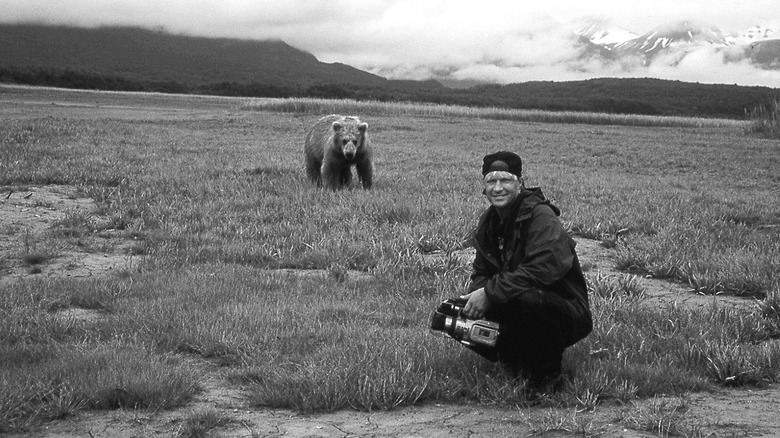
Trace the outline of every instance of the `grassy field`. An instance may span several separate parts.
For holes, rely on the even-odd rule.
[[[562,221],[574,234],[597,239],[617,250],[616,262],[628,275],[616,280],[588,271],[596,330],[566,353],[564,368],[571,382],[551,403],[591,408],[601,403],[705,390],[721,385],[755,386],[778,380],[780,320],[780,149],[776,141],[746,135],[741,125],[729,123],[635,123],[617,118],[595,123],[557,116],[531,121],[425,109],[375,105],[365,115],[345,101],[335,106],[368,122],[376,161],[375,190],[322,191],[306,183],[301,152],[306,129],[320,116],[316,111],[267,108],[260,100],[142,94],[74,92],[1,87],[0,94],[0,188],[22,190],[26,185],[69,184],[95,200],[111,224],[139,242],[134,251],[148,256],[136,269],[90,280],[36,278],[10,283],[0,296],[0,432],[21,429],[84,409],[167,409],[185,404],[199,389],[199,376],[190,359],[206,359],[223,365],[232,382],[249,387],[253,406],[289,407],[306,412],[346,409],[384,409],[427,402],[527,404],[523,384],[513,384],[500,368],[428,330],[430,311],[443,299],[461,293],[469,268],[447,254],[466,247],[469,234],[486,203],[480,192],[479,167],[483,154],[501,149],[515,150],[524,158],[527,186],[541,186],[563,211]],[[714,306],[704,311],[673,305],[660,309],[639,305],[643,294],[629,274],[668,278],[687,283],[695,293],[753,296],[759,304],[749,312]],[[67,306],[97,309],[104,317],[87,326],[66,325],[53,312]],[[53,228],[73,235],[90,232],[85,219],[75,216]],[[323,269],[326,277],[290,275],[275,268]],[[430,263],[423,256],[438,250],[446,256]],[[357,271],[371,275],[357,279],[347,274]]]

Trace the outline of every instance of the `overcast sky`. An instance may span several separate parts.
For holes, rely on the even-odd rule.
[[[645,0],[539,0],[532,2],[520,0],[121,0],[0,0],[0,22],[32,22],[86,26],[111,25],[136,25],[192,35],[254,39],[280,39],[297,48],[310,52],[323,62],[340,62],[393,79],[425,79],[436,73],[446,72],[459,79],[480,79],[503,83],[537,80],[577,80],[595,77],[653,77],[695,82],[761,85],[780,88],[780,70],[769,71],[754,68],[747,63],[723,64],[722,54],[711,50],[704,50],[675,62],[656,62],[648,69],[619,69],[594,63],[575,65],[576,53],[571,42],[572,25],[587,17],[603,18],[624,29],[640,34],[660,25],[683,20],[694,20],[719,26],[724,32],[736,34],[752,26],[774,26],[780,33],[780,0]]]

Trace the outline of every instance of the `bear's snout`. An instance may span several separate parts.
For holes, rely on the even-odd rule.
[[[357,146],[355,141],[349,141],[343,145],[343,153],[346,158],[351,160],[355,157],[357,149]]]

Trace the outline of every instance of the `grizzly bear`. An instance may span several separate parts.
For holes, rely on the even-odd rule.
[[[352,179],[351,165],[355,166],[358,178],[364,189],[370,189],[372,185],[373,174],[372,149],[367,132],[368,124],[360,121],[357,117],[330,115],[322,118],[311,128],[306,137],[304,149],[306,173],[309,180],[320,187],[324,186],[334,191],[350,186]]]

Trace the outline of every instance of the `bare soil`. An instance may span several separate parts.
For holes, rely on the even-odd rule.
[[[173,411],[155,412],[126,410],[82,412],[75,416],[50,423],[36,431],[12,436],[71,437],[118,437],[177,436],[182,429],[184,420],[195,413],[213,409],[231,419],[229,423],[213,431],[210,436],[243,437],[509,437],[534,435],[557,436],[649,437],[659,435],[624,420],[626,414],[647,409],[653,400],[640,400],[628,405],[618,406],[600,405],[591,412],[577,412],[573,408],[557,409],[547,407],[511,408],[488,405],[451,405],[429,404],[387,411],[362,412],[349,410],[315,415],[302,415],[290,410],[248,408],[241,389],[227,384],[220,368],[201,362],[207,377],[202,383],[204,390],[187,406]],[[111,275],[132,269],[141,261],[139,256],[130,255],[134,242],[121,232],[99,225],[108,219],[97,215],[94,201],[80,195],[75,188],[66,186],[0,187],[0,291],[11,282],[36,276],[84,278]],[[693,427],[697,436],[780,436],[780,386],[774,384],[762,389],[723,389],[715,393],[698,393],[689,395],[683,423]],[[673,300],[689,306],[710,306],[714,300],[728,306],[754,306],[755,302],[734,297],[697,295],[682,285],[650,278],[641,278],[649,302],[663,305]],[[599,272],[603,275],[620,275],[614,268],[613,253],[598,242],[577,238],[580,259],[590,272]],[[52,226],[74,212],[88,215],[98,233],[73,239],[52,234]],[[59,316],[80,321],[96,318],[96,314],[84,309],[66,309]],[[43,247],[57,249],[37,264],[28,256],[41,252]],[[457,255],[465,260],[474,255],[466,251]]]
[[[57,185],[34,187],[0,187],[0,287],[6,283],[30,276],[83,278],[106,275],[121,269],[130,269],[142,259],[132,255],[131,249],[137,243],[125,237],[123,231],[105,228],[110,219],[96,214],[97,206],[93,200],[79,195],[74,187]],[[70,215],[84,215],[94,230],[91,234],[76,237],[52,233],[52,227],[66,219]]]

